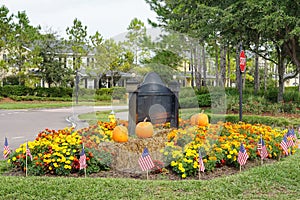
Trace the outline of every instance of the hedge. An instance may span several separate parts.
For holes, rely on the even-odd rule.
[[[242,121],[247,123],[254,124],[265,124],[274,127],[285,127],[289,126],[298,127],[300,124],[300,119],[292,119],[281,117],[262,116],[258,115],[243,115],[242,117]],[[237,123],[239,122],[239,115],[230,115],[232,114],[227,115],[209,114],[208,113],[209,120],[210,118],[210,123],[216,123],[219,121],[224,121],[228,122]]]

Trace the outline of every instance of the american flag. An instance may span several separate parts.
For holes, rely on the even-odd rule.
[[[8,141],[6,137],[5,136],[4,146],[3,155],[4,159],[7,158],[11,151],[10,150],[8,145]]]
[[[266,147],[266,146],[263,139],[262,138],[261,136],[260,141],[258,144],[257,150],[258,149],[260,153],[261,159],[267,158],[268,157],[268,153]]]
[[[292,140],[297,138],[296,137],[293,128],[292,130],[288,130],[287,137],[287,147],[290,147],[295,145],[294,141]]]
[[[139,164],[143,172],[144,171],[148,170],[154,167],[154,164],[149,153],[148,149],[146,148],[145,147],[141,156],[138,161]]]
[[[289,154],[288,151],[287,138],[285,134],[280,144],[281,147],[284,151],[287,156]]]
[[[82,150],[80,154],[79,165],[80,163],[80,170],[86,168],[87,166],[86,161],[86,157],[84,147],[83,145]]]
[[[198,158],[199,166],[199,171],[200,171],[204,172],[205,168],[202,157],[200,150],[199,151],[199,160]]]
[[[249,157],[247,153],[245,148],[241,142],[240,149],[238,154],[238,158],[237,159],[239,164],[241,165],[245,165],[248,158]]]
[[[26,156],[30,156],[32,162],[32,156],[29,148],[28,147],[28,141],[26,144]]]

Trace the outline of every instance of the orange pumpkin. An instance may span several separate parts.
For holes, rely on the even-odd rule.
[[[151,122],[146,122],[147,118],[145,118],[143,122],[139,122],[136,126],[135,132],[136,132],[137,137],[142,138],[149,138],[153,136],[154,131],[153,126]]]
[[[197,117],[199,113],[198,113],[196,114],[195,114],[191,116],[190,121],[191,125],[197,125],[196,120]]]
[[[112,136],[113,141],[121,143],[129,141],[128,140],[128,130],[125,126],[119,125],[117,126],[113,129]]]
[[[209,124],[209,120],[207,115],[203,113],[203,111],[200,113],[194,114],[191,118],[190,120],[192,125],[205,126],[207,126]]]

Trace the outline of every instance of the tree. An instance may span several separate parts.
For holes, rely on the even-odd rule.
[[[134,55],[134,62],[137,67],[139,61],[139,57],[143,57],[145,53],[145,52],[143,49],[143,43],[144,41],[149,39],[147,36],[146,32],[146,28],[143,22],[140,20],[136,18],[134,18],[130,23],[127,29],[128,31],[128,33],[126,35],[127,41],[127,45]]]
[[[89,51],[89,49],[87,45],[89,44],[87,33],[87,26],[84,26],[81,21],[79,21],[76,17],[73,22],[73,23],[72,27],[67,27],[66,31],[68,36],[68,43],[70,46],[74,57],[73,61],[73,69],[77,72],[80,68],[82,64],[82,57],[87,55]]]
[[[82,57],[87,56],[88,52],[89,54],[89,49],[87,45],[89,44],[87,34],[87,26],[84,26],[81,21],[79,21],[76,17],[73,22],[73,26],[71,27],[67,27],[66,31],[69,38],[68,43],[71,47],[72,52],[73,56],[73,69],[75,72],[75,91],[76,105],[78,102],[78,98],[79,86],[80,78],[78,73],[82,65]]]
[[[42,60],[38,66],[39,70],[39,76],[47,83],[50,88],[52,83],[53,84],[65,86],[72,81],[71,77],[72,73],[71,69],[67,68],[66,63],[66,56],[64,50],[65,46],[63,40],[58,38],[54,33],[49,32],[40,36],[39,43],[39,55]]]
[[[100,77],[105,77],[110,74],[110,83],[109,81],[110,86],[114,86],[119,77],[119,72],[127,72],[131,70],[134,58],[134,57],[133,53],[125,49],[125,48],[121,43],[117,43],[112,39],[107,39],[109,40],[104,40],[101,44],[97,46],[96,52],[95,54],[96,62],[93,68],[89,68],[89,72],[92,73],[96,73],[97,77],[102,78]]]
[[[250,49],[264,58],[274,62],[278,65],[279,87],[278,101],[282,101],[284,85],[284,81],[297,75],[300,70],[300,30],[299,26],[300,22],[300,2],[293,0],[282,1],[272,0],[233,1],[235,0],[223,1],[219,0],[215,1],[204,0],[200,1],[184,0],[170,0],[166,1],[156,0],[146,0],[150,6],[158,15],[161,24],[172,29],[176,29],[190,34],[194,33],[205,40],[210,36],[222,36],[222,40],[227,40],[229,45],[236,46],[236,52],[242,43],[245,48]],[[275,54],[276,60],[272,60],[267,53],[269,49],[265,47],[266,53],[256,52],[251,47],[258,45],[262,47],[271,43],[271,48]],[[295,67],[294,73],[286,74],[286,68],[285,63],[291,61]],[[257,40],[257,36],[259,36],[259,44],[256,44]]]
[[[16,16],[16,22],[12,23],[12,27],[11,31],[7,36],[7,43],[8,59],[10,67],[12,67],[19,78],[19,84],[25,84],[25,80],[24,78],[27,74],[28,68],[36,68],[34,60],[36,57],[37,50],[36,52],[34,42],[38,38],[39,34],[40,27],[33,27],[30,23],[28,17],[25,12],[18,12]]]
[[[9,15],[9,11],[5,6],[1,6],[0,9],[0,51],[3,55],[2,55],[4,59],[1,59],[0,62],[0,77],[2,80],[4,76],[8,69],[8,61],[6,53],[8,45],[8,36],[12,29],[12,20],[13,16],[11,15]]]

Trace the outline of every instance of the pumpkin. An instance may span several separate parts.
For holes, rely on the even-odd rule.
[[[192,115],[192,117],[190,119],[191,124],[194,125],[203,126],[207,126],[209,124],[209,120],[207,115],[203,113],[203,111],[200,113],[199,113]]]
[[[121,143],[129,141],[128,140],[128,130],[125,126],[119,125],[117,126],[113,129],[112,136],[113,141]]]
[[[136,126],[136,127],[135,131],[138,138],[149,138],[153,136],[153,132],[154,132],[153,126],[151,122],[146,122],[147,118],[145,118],[143,122],[139,122]]]
[[[196,125],[197,123],[196,124],[196,119],[199,113],[192,115],[190,119],[191,126],[192,125]]]

